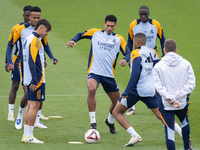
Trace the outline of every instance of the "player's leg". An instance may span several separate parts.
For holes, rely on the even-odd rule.
[[[175,150],[175,139],[174,132],[175,134],[174,127],[174,120],[175,116],[174,118],[175,114],[174,111],[166,111],[162,108],[158,109],[160,110],[161,116],[161,121],[162,119],[164,129],[165,135],[166,146],[168,150]]]
[[[175,121],[174,120],[175,130],[180,136],[182,138],[181,128],[180,127],[176,122],[177,121]],[[158,101],[159,106],[164,107],[162,103],[162,101],[161,96],[157,93],[156,93]],[[158,113],[157,112],[157,114],[158,114]]]
[[[24,90],[24,93],[21,99],[20,103],[19,110],[17,118],[15,125],[16,130],[17,129],[21,129],[22,128],[23,114],[27,104],[27,93],[26,89],[22,89]]]
[[[17,93],[19,86],[20,81],[12,81],[11,90],[10,88],[9,97],[9,110],[8,117],[8,121],[15,121],[14,118],[14,106]]]
[[[115,92],[108,92],[107,94],[111,100],[112,103],[111,104],[109,109],[109,113],[108,118],[107,117],[104,121],[108,126],[110,130],[110,131],[112,134],[116,134],[117,132],[114,125],[114,119],[115,119],[112,113],[112,112],[118,101],[120,97],[120,95],[119,91]]]
[[[97,124],[96,123],[95,111],[96,107],[96,100],[95,96],[96,92],[97,89],[99,84],[98,84],[97,80],[99,79],[97,79],[98,77],[93,74],[89,74],[87,80],[88,95],[87,98],[88,110],[89,108],[90,121],[91,125],[90,128],[95,129],[96,129]]]
[[[41,122],[40,121],[40,117],[43,103],[43,101],[41,101],[40,104],[39,110],[38,110],[36,118],[34,127],[43,128],[47,128],[47,126],[46,126]]]
[[[19,63],[19,59],[18,57],[14,57],[13,61],[14,67],[14,69],[11,73],[11,77],[12,83],[11,88],[9,94],[9,106],[8,121],[15,121],[14,118],[14,106],[16,97],[20,82],[20,76]]]
[[[123,105],[118,101],[116,106],[113,111],[113,114],[115,118],[122,127],[126,130],[130,127],[131,127],[131,126],[128,120],[124,115],[124,113],[127,109],[128,111],[128,107],[127,107]]]
[[[21,141],[27,143],[44,143],[44,142],[37,139],[33,136],[33,131],[36,118],[37,113],[39,109],[41,101],[44,101],[45,99],[45,85],[43,82],[42,85],[37,89],[33,92],[27,86],[27,99],[31,99],[27,101],[29,102],[28,103],[27,108],[25,112],[24,119],[24,134]]]
[[[27,124],[25,128],[27,129],[25,131],[22,138],[22,142],[29,143],[45,143],[41,141],[40,141],[33,136],[34,125],[36,118],[37,112],[39,108],[40,104],[40,101],[33,101],[29,100],[28,103],[29,110],[25,112],[27,113],[25,119],[26,117],[26,122]]]
[[[124,115],[125,111],[128,110],[127,101],[128,100],[124,98],[120,98],[120,99],[117,103],[117,104],[114,109],[113,112],[113,114],[115,118],[118,122],[131,136],[131,138],[129,142],[125,145],[123,146],[132,146],[137,143],[143,140],[142,139],[140,136],[134,129],[130,124],[128,120]]]
[[[152,111],[158,119],[162,119],[160,117],[160,113],[159,108],[153,108],[151,109]]]
[[[101,75],[100,80],[102,85],[105,92],[106,92],[109,97],[111,101],[111,105],[110,105],[108,118],[104,119],[104,122],[108,125],[109,129],[112,134],[116,134],[117,132],[114,125],[114,115],[113,117],[112,112],[118,101],[120,97],[119,89],[116,82],[114,78],[102,77]]]
[[[175,112],[180,121],[181,125],[183,140],[184,145],[184,149],[188,149],[191,148],[190,141],[190,126],[188,116],[188,105],[182,110],[178,110]]]

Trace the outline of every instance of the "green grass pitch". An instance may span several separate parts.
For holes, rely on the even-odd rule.
[[[150,17],[158,20],[163,28],[166,39],[172,38],[177,41],[179,54],[191,62],[196,76],[196,87],[190,98],[191,105],[190,106],[189,116],[191,129],[191,137],[193,148],[196,150],[200,149],[200,126],[199,122],[200,118],[199,99],[200,93],[199,80],[200,72],[199,31],[199,20],[200,16],[199,9],[200,1],[194,0],[179,0],[175,1],[171,0],[142,0],[138,1],[128,0],[56,0],[0,0],[0,47],[1,51],[0,60],[0,107],[0,149],[5,150],[13,150],[34,149],[49,150],[60,149],[75,150],[79,149],[84,150],[93,149],[97,150],[106,149],[110,150],[114,149],[157,150],[165,150],[166,148],[162,122],[156,118],[150,110],[148,110],[144,104],[140,102],[136,105],[136,114],[133,116],[127,116],[131,124],[144,140],[131,148],[124,148],[123,145],[127,143],[130,137],[128,133],[115,121],[115,125],[118,133],[115,135],[110,134],[108,128],[103,121],[108,115],[108,109],[111,102],[100,86],[97,92],[97,107],[96,109],[97,129],[100,133],[101,137],[100,141],[96,144],[69,144],[68,141],[75,141],[84,142],[84,133],[89,129],[90,123],[87,105],[86,101],[87,97],[86,76],[87,64],[90,47],[90,40],[82,40],[78,42],[76,47],[72,49],[68,49],[66,44],[76,33],[84,31],[91,28],[103,28],[104,19],[107,14],[112,14],[116,15],[118,20],[115,32],[123,36],[127,42],[128,36],[128,30],[130,22],[138,17],[139,6],[146,5],[150,8]],[[16,24],[22,21],[22,10],[24,6],[29,4],[33,6],[39,6],[42,10],[41,18],[46,18],[52,23],[52,30],[48,37],[49,44],[54,55],[58,60],[58,64],[54,66],[47,57],[48,65],[46,69],[46,100],[44,103],[42,113],[46,116],[58,115],[64,117],[60,119],[51,119],[47,121],[41,121],[49,127],[45,129],[34,128],[34,133],[35,137],[46,142],[43,144],[27,144],[21,143],[21,138],[24,130],[16,130],[14,126],[14,122],[7,122],[8,104],[8,96],[11,85],[10,74],[6,72],[4,68],[5,61],[5,53],[9,34],[12,27]],[[130,75],[128,66],[121,68],[117,62],[116,71],[116,78],[121,94],[126,87]],[[23,93],[20,87],[16,100],[14,114],[15,118],[17,117],[18,109],[21,97]],[[175,132],[176,150],[183,150],[182,139]],[[157,40],[158,50],[160,54],[160,44]],[[123,57],[120,53],[118,61]]]

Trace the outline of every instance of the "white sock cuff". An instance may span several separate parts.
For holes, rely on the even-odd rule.
[[[134,130],[132,126],[128,128],[127,131],[131,136],[138,136],[138,133]]]
[[[89,112],[90,120],[91,123],[96,123],[95,112]]]
[[[114,122],[114,118],[115,119],[113,115],[109,112],[108,118],[108,122],[111,124],[115,123]]]

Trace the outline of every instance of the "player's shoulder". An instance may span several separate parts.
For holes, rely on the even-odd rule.
[[[86,31],[89,32],[94,32],[98,31],[101,32],[102,30],[103,29],[96,28],[92,28]]]
[[[160,26],[160,24],[157,20],[150,18],[149,17],[149,21],[152,25],[159,26]]]
[[[26,28],[27,24],[26,22],[26,24],[22,24],[17,27],[15,31],[15,34],[21,34],[21,31]],[[30,24],[29,23],[29,25],[30,25]]]
[[[140,23],[140,18],[133,20],[130,24],[130,28],[132,28]]]
[[[186,59],[182,57],[182,62],[184,63],[185,67],[186,65],[191,66],[191,63]]]
[[[116,33],[112,34],[114,35],[120,38],[120,39],[124,39],[124,37],[123,36]]]
[[[14,29],[14,31],[21,25],[23,24],[20,23],[16,24],[16,25],[12,27],[12,32]]]
[[[92,28],[88,30],[84,32],[83,31],[84,35],[86,34],[87,35],[91,35],[91,36],[95,34],[97,32],[101,32],[102,30],[103,29],[96,28]]]
[[[141,57],[141,56],[139,52],[140,49],[136,49],[132,51],[131,54],[131,58],[133,59],[137,57]]]
[[[132,25],[136,25],[140,23],[140,18],[134,20],[129,24]]]
[[[29,37],[34,39],[30,42],[32,43],[36,46],[35,47],[39,48],[41,45],[40,35],[38,35],[38,34],[34,32],[30,35],[33,37]]]

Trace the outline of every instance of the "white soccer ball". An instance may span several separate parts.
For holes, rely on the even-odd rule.
[[[87,132],[86,130],[85,137],[86,142],[91,143],[97,143],[100,139],[100,135],[98,131],[94,129],[89,129]]]

